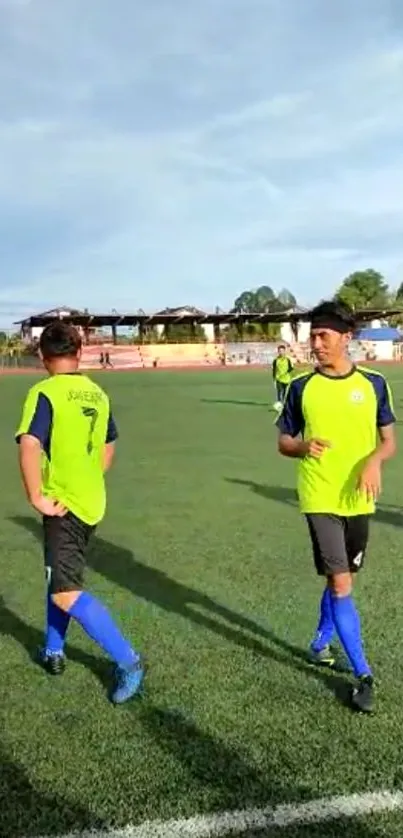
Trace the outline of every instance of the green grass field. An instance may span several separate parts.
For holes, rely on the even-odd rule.
[[[0,832],[3,838],[61,834],[220,811],[304,801],[337,794],[403,788],[402,639],[403,566],[402,453],[386,469],[384,492],[373,530],[366,570],[360,577],[357,592],[369,654],[379,680],[377,714],[369,719],[351,714],[344,702],[348,678],[311,669],[303,656],[315,623],[320,585],[313,571],[307,534],[294,502],[294,464],[277,456],[273,414],[266,409],[271,390],[267,374],[251,370],[236,372],[113,374],[100,378],[112,397],[121,435],[118,458],[109,480],[109,510],[89,554],[88,587],[108,603],[133,641],[147,656],[149,668],[145,697],[117,710],[105,698],[110,666],[75,625],[71,627],[68,668],[63,678],[51,680],[30,659],[41,640],[44,587],[39,525],[27,506],[20,487],[13,433],[31,376],[1,379],[0,460],[3,475],[1,543],[0,658],[1,663]],[[281,830],[281,838],[348,835],[352,838],[402,838],[402,812],[344,822]],[[388,369],[398,415],[402,415],[403,369]]]

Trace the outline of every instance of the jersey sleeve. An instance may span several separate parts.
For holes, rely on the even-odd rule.
[[[298,378],[290,383],[287,391],[282,411],[276,423],[280,433],[294,438],[303,432],[304,422],[302,408],[302,392],[303,388],[300,384]]]
[[[22,436],[27,435],[34,437],[40,442],[42,448],[46,450],[51,432],[53,410],[50,402],[45,394],[33,388],[29,393],[23,408],[20,424],[16,434],[16,440],[18,444]]]
[[[114,442],[118,439],[118,432],[116,424],[111,410],[110,409],[108,420],[105,444],[110,444]]]
[[[383,377],[379,377],[379,382],[376,389],[377,393],[377,426],[378,428],[387,426],[395,423],[396,419],[393,406],[393,400],[390,388],[387,382]]]

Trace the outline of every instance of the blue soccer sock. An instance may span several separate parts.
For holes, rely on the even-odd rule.
[[[361,635],[360,620],[359,615],[351,595],[342,597],[338,597],[332,594],[331,599],[333,618],[337,633],[341,643],[354,671],[356,677],[372,674],[365,657]]]
[[[89,593],[83,592],[79,596],[71,608],[69,613],[81,626],[91,639],[99,645],[116,663],[121,668],[128,669],[139,660],[139,656],[120,632],[106,607]]]
[[[45,643],[44,645],[46,654],[62,654],[64,649],[65,640],[70,621],[70,615],[59,608],[53,601],[49,590],[47,596],[47,614],[45,636]]]
[[[318,626],[313,640],[311,646],[312,651],[319,652],[327,646],[331,642],[335,629],[332,610],[331,595],[329,588],[326,587],[321,598],[320,609],[320,616]]]

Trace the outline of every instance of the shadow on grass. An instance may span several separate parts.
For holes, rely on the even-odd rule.
[[[171,755],[183,766],[189,777],[189,798],[193,783],[202,790],[209,803],[206,818],[212,821],[208,831],[206,820],[203,825],[203,835],[216,834],[223,838],[236,835],[252,838],[277,834],[268,809],[288,804],[294,806],[310,802],[317,797],[314,775],[299,771],[299,783],[289,783],[290,767],[286,760],[283,781],[280,774],[284,765],[273,764],[268,754],[261,769],[252,766],[240,748],[235,750],[224,742],[199,728],[196,724],[181,713],[144,704],[140,711],[136,710],[136,717],[162,750]],[[290,827],[282,827],[277,833],[287,838],[343,838],[347,833],[350,838],[381,838],[383,831],[377,832],[355,819],[338,818],[317,824],[307,823],[303,828],[293,812],[294,820],[290,819]],[[236,814],[231,828],[230,821],[221,815],[227,812]],[[265,808],[265,820],[257,810]],[[306,814],[307,821],[312,820],[312,810]],[[241,810],[248,809],[248,818]],[[193,831],[195,835],[199,833],[195,826]],[[322,807],[318,806],[318,816]]]
[[[228,483],[245,487],[261,497],[290,506],[298,508],[298,502],[296,490],[288,487],[283,487],[257,483],[253,481],[234,478],[225,478]],[[378,504],[376,512],[374,516],[374,521],[397,527],[403,527],[403,508],[396,508],[396,506],[384,504]]]
[[[43,643],[43,633],[35,627],[25,622],[22,618],[9,608],[2,597],[0,595],[0,635],[13,637],[27,652],[33,662],[38,662],[37,654],[38,650]],[[91,655],[73,646],[67,645],[67,651],[68,655],[71,660],[91,670],[103,686],[107,687],[107,665],[103,659]]]
[[[234,478],[225,478],[226,482],[248,488],[254,493],[266,499],[271,500],[295,507],[298,507],[298,500],[296,490],[288,487],[275,486],[257,483],[253,481]]]
[[[4,838],[36,838],[36,836],[54,836],[68,833],[81,834],[85,830],[103,829],[105,825],[84,808],[67,799],[35,788],[24,769],[11,758],[4,745],[4,736],[1,730],[0,755],[0,835]]]
[[[247,406],[260,407],[268,409],[269,407],[269,403],[265,402],[249,400],[242,400],[222,399],[205,398],[201,399],[201,403],[207,403],[224,404],[242,406]]]
[[[306,675],[322,682],[344,704],[349,704],[349,685],[341,673],[330,672],[312,667],[308,662],[307,652],[279,637],[270,629],[241,614],[237,613],[206,595],[172,579],[164,572],[139,562],[130,551],[94,535],[88,553],[87,562],[91,568],[113,584],[129,591],[138,597],[157,606],[166,612],[176,614],[253,653],[287,666],[291,666]],[[42,531],[40,523],[34,517],[24,516],[11,517],[14,523],[29,531],[42,543]],[[267,641],[271,646],[266,645],[262,640]]]

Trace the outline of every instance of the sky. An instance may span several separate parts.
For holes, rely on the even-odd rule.
[[[330,295],[350,271],[372,267],[383,272],[392,286],[403,280],[403,7],[401,0],[205,0],[0,0],[0,327],[23,316],[62,304],[98,312],[154,310],[188,303],[207,310],[230,307],[241,291],[267,284],[277,291],[288,287],[302,305]]]

